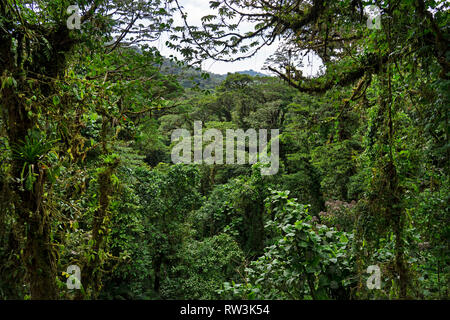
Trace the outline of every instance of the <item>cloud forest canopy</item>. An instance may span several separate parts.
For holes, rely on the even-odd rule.
[[[362,1],[232,0],[210,1],[212,14],[204,16],[200,25],[190,25],[182,1],[76,0],[36,1],[0,0],[0,299],[448,299],[449,251],[449,98],[450,70],[448,4],[444,1]],[[171,163],[171,133],[178,128],[194,132],[194,121],[202,121],[204,130],[217,129],[225,136],[226,129],[280,129],[279,172],[274,176],[261,176],[261,163],[240,165]],[[275,77],[254,76],[245,72],[220,77],[186,68],[208,59],[231,62],[247,58],[277,40],[280,48],[265,64]],[[305,55],[312,52],[323,61],[323,69],[314,77],[305,77],[300,70]],[[183,60],[163,58],[153,44],[166,33],[170,36],[165,46],[178,51]],[[381,28],[368,28],[365,7],[375,4],[380,10]],[[73,264],[81,269],[81,289],[68,289],[68,269]],[[79,5],[81,28],[67,29],[70,5]],[[380,289],[371,289],[367,285],[369,266],[380,268]],[[253,30],[243,32],[239,25],[251,23]]]

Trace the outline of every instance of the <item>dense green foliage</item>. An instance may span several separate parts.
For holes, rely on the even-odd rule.
[[[68,1],[0,0],[0,299],[446,299],[450,298],[449,133],[450,66],[448,8],[439,1],[230,1],[211,1],[212,8],[219,8],[219,16],[205,16],[202,27],[173,26],[172,13],[183,10],[177,1],[73,1],[81,7],[81,31],[66,28]],[[226,129],[280,129],[280,167],[277,175],[261,176],[261,164],[173,164],[171,133],[181,127],[193,133],[194,121],[203,121],[203,131],[214,127],[225,135]],[[265,77],[251,70],[224,76],[205,73],[163,56],[150,44],[164,31],[172,32],[166,45],[180,51],[188,62],[211,57],[228,61],[230,53],[248,55],[260,45],[252,41],[258,38],[267,44],[279,35],[285,40],[268,64],[277,77]],[[316,77],[305,78],[294,63],[306,49],[318,54],[325,67]],[[382,29],[368,29],[361,10],[370,3],[383,8]],[[227,20],[239,15],[256,24],[256,31],[238,36]],[[68,265],[80,266],[82,289],[73,291],[66,287]],[[381,289],[370,290],[366,285],[369,265],[381,267]]]

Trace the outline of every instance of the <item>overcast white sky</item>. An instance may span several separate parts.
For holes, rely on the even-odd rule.
[[[261,70],[266,59],[276,50],[277,46],[275,44],[271,46],[262,48],[254,57],[242,61],[232,62],[223,62],[208,60],[203,63],[202,68],[207,71],[219,74],[226,74],[229,72],[233,72],[252,69],[259,72],[268,73]],[[180,0],[179,2],[184,8],[184,10],[188,15],[187,19],[190,24],[195,25],[201,25],[201,17],[202,17],[213,12],[209,7],[209,0]],[[173,54],[180,58],[182,57],[166,47],[165,43],[168,39],[168,35],[163,35],[156,45],[162,54],[166,56]],[[182,24],[180,17],[175,17],[175,24],[178,25]]]
[[[209,60],[205,61],[202,66],[203,70],[219,74],[228,74],[226,73],[252,69],[259,72],[269,74],[269,70],[261,70],[267,58],[274,53],[278,45],[278,41],[270,46],[264,47],[253,57],[245,60],[233,62],[224,62]],[[209,7],[209,0],[179,0],[180,5],[184,7],[184,11],[188,14],[187,19],[190,24],[195,25],[201,25],[201,17],[214,13]],[[164,56],[168,56],[172,54],[181,59],[181,56],[166,47],[165,43],[168,39],[168,35],[163,35],[156,45],[160,51]],[[305,66],[302,70],[306,76],[317,71],[320,64],[319,60],[313,58],[313,65]],[[180,16],[175,16],[175,25],[180,25],[182,22]],[[252,26],[248,24],[241,31],[246,31],[253,30]]]

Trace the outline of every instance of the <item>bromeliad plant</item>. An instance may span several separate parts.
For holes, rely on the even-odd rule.
[[[54,179],[56,172],[49,167],[58,160],[58,154],[52,149],[56,140],[48,140],[44,132],[37,130],[29,130],[24,142],[22,139],[18,144],[12,146],[11,149],[13,158],[17,159],[23,163],[20,179],[20,183],[25,185],[26,190],[31,191],[36,180],[42,170],[48,170],[50,179]]]

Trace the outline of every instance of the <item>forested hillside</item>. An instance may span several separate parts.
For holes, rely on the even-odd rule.
[[[187,19],[173,20],[177,13],[184,17],[183,1],[79,0],[0,0],[0,299],[294,299],[448,299],[450,275],[449,226],[449,126],[450,70],[448,2],[425,0],[353,1],[302,0],[209,1],[216,14],[204,16],[201,25],[192,26]],[[262,175],[263,162],[250,163],[251,142],[244,140],[245,164],[211,162],[173,163],[173,132],[182,128],[196,140],[195,123],[201,122],[204,135],[210,129],[225,135],[231,130],[279,129],[279,152],[275,154],[273,134],[270,141],[270,155],[279,157],[279,170],[273,175]],[[232,62],[247,57],[278,38],[281,48],[267,61],[267,76],[252,70],[219,76],[196,69],[205,58]],[[302,57],[313,52],[324,64],[314,77],[302,75]],[[163,34],[170,34],[166,46],[179,52],[179,59],[163,57],[153,44]],[[378,5],[381,19],[379,28],[368,27],[364,6]],[[240,32],[234,20],[254,23],[254,31]],[[72,271],[82,279],[77,289]],[[67,7],[78,4],[79,16]],[[204,137],[200,147],[207,148],[208,140]]]

